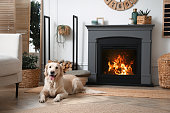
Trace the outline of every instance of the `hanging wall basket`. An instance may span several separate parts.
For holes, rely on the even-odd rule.
[[[70,27],[66,25],[60,25],[57,27],[58,33],[59,35],[66,36],[70,35]]]

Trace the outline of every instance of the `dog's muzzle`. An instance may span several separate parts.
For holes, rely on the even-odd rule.
[[[56,73],[53,71],[51,71],[50,74],[53,75]]]
[[[53,80],[54,80],[56,76],[54,71],[51,71],[50,74],[50,79]]]

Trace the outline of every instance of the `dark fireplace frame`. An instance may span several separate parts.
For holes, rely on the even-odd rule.
[[[152,30],[154,26],[155,25],[86,25],[86,26],[88,30],[88,69],[91,73],[91,75],[88,80],[88,84],[98,84],[97,81],[98,72],[97,65],[97,41],[99,38],[112,37],[133,37],[141,39],[141,78],[140,85],[148,85],[148,86],[152,85],[151,65],[151,56]]]
[[[102,38],[98,38],[97,41],[97,64],[98,62],[97,69],[97,76],[96,80],[97,84],[111,84],[126,85],[137,84],[135,85],[141,84],[141,39],[133,37],[106,37]],[[102,64],[103,60],[102,55],[102,51],[105,49],[132,49],[136,50],[137,53],[136,54],[136,73],[135,75],[108,75],[103,74],[103,70],[102,68],[104,64]]]

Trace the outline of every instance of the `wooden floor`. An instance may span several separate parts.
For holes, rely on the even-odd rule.
[[[144,107],[145,109],[154,108],[156,113],[156,111],[160,111],[163,113],[170,113],[170,99],[160,99],[142,98],[125,97],[107,96],[92,96],[88,95],[80,96],[71,95],[73,96],[69,96],[69,98],[65,99],[60,103],[65,104],[69,104],[88,103],[99,103],[110,102],[119,104],[120,103],[125,105],[140,106]],[[36,108],[54,105],[55,103],[51,100],[53,99],[48,99],[48,101],[47,102],[43,104],[38,102],[39,94],[31,93],[25,93],[23,92],[29,89],[27,88],[19,88],[19,96],[17,100],[15,97],[15,85],[11,85],[13,86],[0,87],[0,113],[13,113],[18,111]],[[103,86],[106,87],[113,87],[111,86]],[[142,86],[141,88],[143,88]]]

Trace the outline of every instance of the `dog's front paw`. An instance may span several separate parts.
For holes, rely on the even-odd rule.
[[[60,95],[58,95],[52,100],[55,102],[60,102],[61,100],[61,99]]]
[[[40,103],[44,103],[45,102],[45,98],[44,97],[40,97],[39,101]]]

